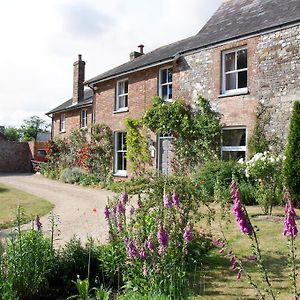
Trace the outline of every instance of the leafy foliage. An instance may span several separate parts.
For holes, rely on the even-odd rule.
[[[288,136],[288,140],[286,148],[285,153],[286,158],[284,162],[284,167],[283,169],[284,173],[285,185],[289,190],[291,194],[297,201],[297,205],[299,205],[300,197],[300,137],[300,101],[295,101],[293,109],[290,124]]]
[[[127,135],[126,136],[127,152],[126,156],[129,162],[130,168],[137,174],[141,174],[145,172],[145,168],[150,159],[148,148],[147,139],[147,128],[143,125],[141,120],[135,120],[128,117],[125,121]]]
[[[221,130],[220,121],[220,116],[212,110],[208,101],[201,97],[199,97],[194,110],[182,100],[177,100],[171,103],[164,101],[156,96],[153,100],[153,105],[145,114],[143,118],[143,122],[150,130],[159,135],[165,135],[174,137],[175,155],[172,163],[175,172],[188,174],[197,166],[201,164],[206,160],[218,157],[220,152],[219,147]]]
[[[21,137],[23,141],[27,141],[36,140],[37,135],[39,131],[45,131],[49,125],[50,124],[47,124],[45,120],[42,119],[37,116],[33,116],[26,120],[24,120],[24,124],[22,125],[20,129]]]
[[[6,129],[5,127],[4,134],[5,136],[8,141],[18,142],[20,140],[21,136],[20,130],[18,128],[14,127],[7,127]]]

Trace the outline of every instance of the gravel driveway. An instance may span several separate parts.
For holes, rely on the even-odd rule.
[[[60,234],[56,234],[56,245],[62,245],[74,235],[78,236],[84,243],[88,236],[90,236],[102,243],[106,241],[107,235],[107,225],[103,215],[103,211],[107,201],[107,197],[112,197],[114,194],[108,191],[89,188],[68,184],[48,179],[36,174],[0,174],[0,182],[8,184],[22,190],[43,198],[49,201],[55,205],[53,212],[58,215],[60,220],[58,227]],[[41,218],[43,226],[43,230],[47,231],[49,224],[48,215]],[[4,235],[8,232],[4,231],[0,235]]]

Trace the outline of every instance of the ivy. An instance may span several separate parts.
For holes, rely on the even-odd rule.
[[[129,163],[130,167],[133,171],[133,172],[137,174],[141,174],[145,172],[146,164],[150,162],[150,158],[147,141],[148,140],[147,133],[147,128],[143,125],[141,120],[135,120],[130,118],[126,118],[125,123],[127,135],[126,134],[127,154],[127,159]]]
[[[201,164],[206,160],[218,157],[220,152],[220,137],[221,131],[220,120],[220,116],[212,110],[208,101],[200,96],[193,109],[181,99],[176,100],[170,103],[162,100],[158,97],[154,97],[152,107],[146,111],[142,119],[138,120],[127,119],[126,123],[127,127],[127,158],[135,171],[140,164],[146,162],[149,156],[149,152],[147,148],[147,138],[140,132],[145,132],[145,127],[149,129],[154,133],[158,135],[173,136],[174,154],[172,162],[174,171],[183,174],[189,173],[197,166]]]

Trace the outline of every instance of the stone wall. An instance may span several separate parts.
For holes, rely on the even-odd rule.
[[[16,142],[12,142],[1,140],[0,143],[0,172],[31,172],[31,161],[32,156],[30,148],[27,142],[20,143]]]
[[[195,100],[200,95],[209,100],[213,108],[221,113],[223,126],[245,126],[247,129],[247,137],[248,143],[256,122],[256,113],[258,103],[262,103],[267,109],[267,113],[270,117],[270,122],[267,130],[270,135],[276,134],[279,148],[283,149],[287,135],[292,106],[295,101],[300,98],[300,26],[293,27],[279,30],[273,33],[264,34],[260,36],[250,38],[239,41],[234,41],[221,46],[203,50],[183,57],[180,64],[180,73],[178,85],[173,88],[178,89],[183,98]],[[248,50],[248,93],[241,95],[228,96],[224,97],[221,94],[221,55],[224,50],[237,48],[242,46],[246,46]]]
[[[259,59],[259,70],[257,79],[259,86],[258,99],[266,107],[268,112],[271,117],[268,129],[270,134],[275,134],[284,144],[286,140],[291,112],[293,104],[296,100],[300,99],[300,26],[294,26],[294,27],[263,35],[259,39],[257,45],[257,51]]]

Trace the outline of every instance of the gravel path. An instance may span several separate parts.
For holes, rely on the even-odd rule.
[[[60,222],[58,226],[60,234],[56,234],[56,246],[62,245],[76,234],[84,243],[89,235],[103,244],[106,240],[107,236],[107,225],[103,215],[103,211],[107,201],[107,197],[112,197],[114,194],[108,191],[89,188],[68,184],[48,179],[36,174],[0,174],[0,182],[8,184],[22,190],[43,198],[49,201],[55,205],[53,212],[58,215]],[[43,230],[47,231],[49,224],[48,215],[41,218],[43,226]],[[0,237],[6,235],[8,231],[1,231]]]

